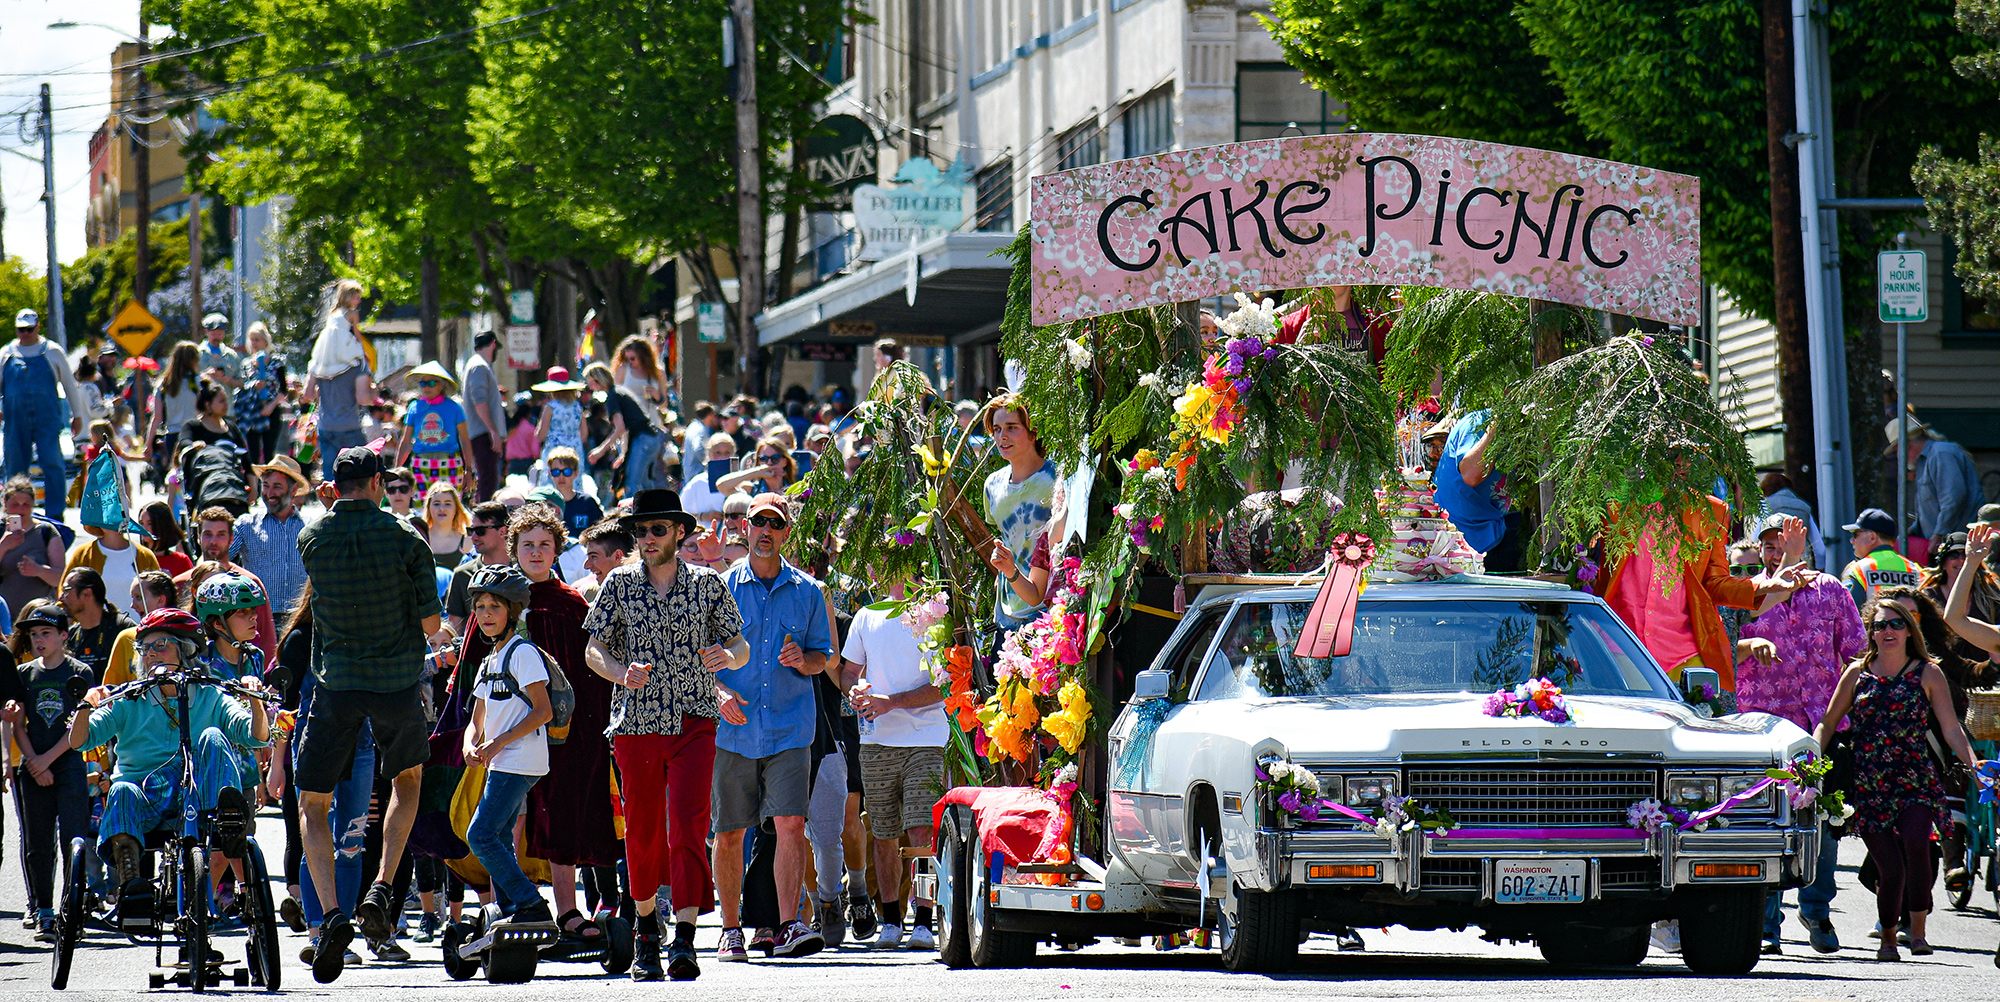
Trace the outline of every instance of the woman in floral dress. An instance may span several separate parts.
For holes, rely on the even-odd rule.
[[[1843,717],[1851,719],[1854,754],[1851,831],[1860,834],[1878,868],[1877,907],[1882,936],[1877,960],[1898,961],[1897,930],[1904,912],[1909,913],[1911,954],[1921,956],[1934,952],[1925,939],[1926,916],[1931,907],[1930,832],[1947,817],[1939,768],[1928,752],[1925,734],[1934,718],[1956,756],[1974,770],[1980,765],[1953,710],[1948,682],[1901,604],[1876,599],[1862,610],[1870,642],[1843,676],[1814,735],[1823,747],[1830,747],[1834,731]]]

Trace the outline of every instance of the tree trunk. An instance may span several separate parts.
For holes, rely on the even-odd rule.
[[[439,333],[440,293],[440,281],[439,266],[434,242],[427,237],[423,243],[421,266],[419,314],[420,324],[420,357],[425,360],[439,359],[440,340]]]
[[[1767,110],[1767,148],[1772,228],[1774,315],[1771,319],[1776,329],[1785,438],[1785,471],[1797,493],[1809,503],[1817,503],[1816,475],[1811,474],[1815,456],[1806,303],[1798,156],[1788,138],[1796,129],[1796,103],[1790,3],[1786,0],[1762,0],[1763,40]]]
[[[755,319],[762,311],[764,296],[764,217],[762,208],[761,151],[757,90],[757,49],[755,31],[754,0],[732,0],[736,45],[735,129],[736,133],[738,229],[736,255],[738,285],[737,325],[739,392],[761,397],[762,375]]]
[[[1565,355],[1563,326],[1553,323],[1534,325],[1532,342],[1534,368],[1541,369],[1553,364]],[[1544,555],[1553,550],[1561,532],[1560,522],[1552,516],[1555,505],[1555,483],[1543,477],[1538,489],[1541,550]],[[1531,324],[1555,304],[1539,300],[1530,300],[1528,304],[1529,316]],[[1532,562],[1532,566],[1543,566],[1539,553]],[[1528,563],[1524,554],[1524,564]]]
[[[793,294],[802,211],[802,204],[797,195],[804,186],[805,173],[802,144],[794,143],[792,149],[792,163],[787,185],[787,206],[784,216],[778,267],[776,298],[780,302],[788,301]]]
[[[189,262],[187,271],[190,288],[189,302],[190,328],[199,337],[203,330],[204,300],[202,289],[203,276],[202,259],[203,253],[201,211],[202,201],[199,191],[190,189],[187,196],[187,203],[190,211],[188,219]]]

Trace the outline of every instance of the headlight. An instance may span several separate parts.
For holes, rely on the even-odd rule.
[[[1345,803],[1345,782],[1342,776],[1321,773],[1316,775],[1320,796],[1324,799],[1339,803]]]
[[[1718,802],[1719,780],[1713,776],[1669,776],[1666,782],[1666,804],[1679,807],[1688,807],[1712,805]]]
[[[1345,781],[1345,803],[1350,806],[1371,806],[1379,804],[1384,798],[1397,795],[1397,779],[1393,775],[1348,777]]]
[[[1721,792],[1723,800],[1735,796],[1766,780],[1767,776],[1760,774],[1725,776],[1721,778]],[[1758,812],[1768,812],[1772,806],[1775,787],[1767,787],[1757,795],[1731,808],[1731,811]]]

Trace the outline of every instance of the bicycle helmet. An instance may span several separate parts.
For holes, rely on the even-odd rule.
[[[143,641],[151,635],[164,632],[174,639],[197,645],[205,643],[206,639],[201,623],[186,611],[175,608],[162,608],[146,615],[138,626],[135,639]]]
[[[232,572],[224,572],[210,576],[202,582],[195,595],[195,613],[204,622],[212,616],[225,615],[238,609],[257,608],[267,604],[267,599],[261,586],[254,579]]]
[[[520,607],[525,607],[529,604],[531,583],[522,572],[512,565],[490,565],[479,568],[472,576],[467,587],[468,605],[472,598],[481,593],[489,593]]]

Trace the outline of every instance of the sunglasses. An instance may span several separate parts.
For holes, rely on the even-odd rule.
[[[428,388],[440,385],[439,381],[435,379],[420,379],[415,382],[415,385],[421,388]]]
[[[1729,566],[1729,573],[1733,576],[1748,576],[1763,571],[1764,565],[1760,563],[1754,564],[1733,564]]]
[[[673,529],[678,528],[676,523],[650,523],[636,526],[632,530],[635,538],[664,538]]]
[[[758,457],[761,462],[767,465],[773,465],[782,463],[785,457],[777,454],[763,454]]]
[[[1870,632],[1894,631],[1905,632],[1909,629],[1909,623],[1907,619],[1899,617],[1889,619],[1872,621],[1869,625]]]
[[[498,526],[484,525],[470,525],[467,531],[473,535],[482,535],[490,531],[495,531],[502,528]]]
[[[409,494],[413,492],[413,485],[406,483],[386,484],[384,488],[386,494]]]
[[[564,467],[552,467],[548,468],[548,474],[553,477],[563,477],[574,476],[577,472],[576,467],[570,466]]]
[[[789,524],[787,520],[782,518],[773,516],[757,515],[748,520],[750,525],[767,528],[780,529],[786,528]]]

